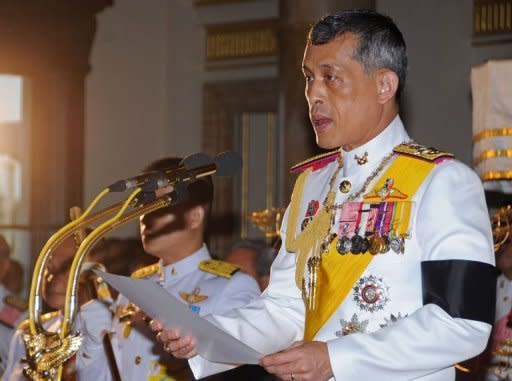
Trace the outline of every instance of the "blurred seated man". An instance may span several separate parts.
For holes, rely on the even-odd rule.
[[[188,185],[188,197],[186,202],[157,210],[140,218],[140,233],[145,252],[159,259],[158,263],[137,270],[132,277],[150,279],[159,284],[172,295],[188,306],[191,311],[200,315],[215,313],[224,313],[236,307],[243,306],[260,293],[257,284],[250,276],[237,271],[237,267],[221,261],[212,260],[204,241],[213,195],[213,185],[210,177],[203,177]],[[95,319],[82,319],[84,342],[77,356],[77,373],[80,380],[102,381],[115,379],[114,373],[118,371],[123,381],[162,380],[193,380],[186,361],[177,360],[164,351],[149,328],[142,313],[121,294],[111,309],[116,315],[112,318],[108,311],[102,313],[99,308]],[[106,333],[111,334],[117,370],[110,369],[100,345],[102,336]],[[177,167],[181,159],[169,158],[154,162],[146,168],[145,172]],[[172,189],[157,190],[157,196],[161,196]]]
[[[52,332],[57,332],[60,328],[63,310],[65,302],[66,289],[71,262],[76,251],[76,243],[73,237],[70,237],[57,247],[49,259],[45,271],[42,289],[42,297],[45,304],[45,309],[52,312],[45,313],[41,318],[44,328]],[[29,324],[27,319],[24,322],[20,324],[10,343],[9,355],[5,372],[2,377],[2,381],[15,381],[28,379],[23,374],[24,364],[22,360],[26,357],[25,347],[21,336],[28,330]],[[81,275],[79,286],[79,305],[92,298],[85,284],[86,279]],[[66,374],[63,379],[71,379]]]
[[[17,261],[11,258],[9,259],[8,266],[8,270],[2,281],[4,287],[10,292],[14,294],[18,294],[22,291],[23,287],[24,273],[22,265]]]
[[[257,280],[261,291],[262,291],[267,287],[270,276],[270,268],[276,254],[276,251],[261,241],[253,240],[240,240],[233,245],[225,258],[226,261],[239,266],[241,271],[251,276]]]

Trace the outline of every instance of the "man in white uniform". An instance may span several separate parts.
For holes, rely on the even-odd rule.
[[[189,306],[190,310],[202,316],[211,313],[224,314],[234,308],[244,306],[260,294],[256,281],[249,276],[238,271],[238,267],[224,262],[212,259],[204,242],[204,236],[213,195],[213,187],[210,176],[199,179],[188,186],[188,200],[184,203],[161,209],[141,217],[140,228],[142,243],[146,252],[160,259],[159,263],[137,270],[132,277],[152,279],[181,301]],[[83,314],[80,324],[84,339],[83,345],[77,355],[77,373],[80,380],[90,380],[99,381],[116,379],[104,353],[101,337],[106,332],[111,333],[111,339],[116,368],[123,381],[135,380],[140,381],[189,380],[193,379],[186,361],[178,361],[164,351],[156,341],[143,315],[137,308],[121,295],[110,309],[102,308],[96,301],[95,311],[94,318],[89,314]],[[146,171],[167,169],[177,167],[181,160],[172,158],[159,160],[148,167]]]
[[[405,83],[407,60],[404,38],[391,19],[372,11],[345,11],[326,16],[312,28],[306,47],[303,63],[310,117],[319,147],[339,150],[296,166],[295,171],[300,172],[282,227],[283,246],[272,267],[270,284],[262,296],[248,306],[210,320],[255,349],[267,355],[260,362],[267,370],[286,380],[386,381],[411,380],[447,381],[455,378],[454,365],[481,352],[485,347],[493,321],[495,273],[490,224],[480,181],[471,169],[441,152],[411,143],[398,114],[398,99]],[[194,339],[171,329],[156,334],[166,349],[179,358],[187,358],[197,378],[225,369],[228,365],[210,363],[195,353]],[[157,332],[162,324],[153,321],[152,328]]]
[[[497,250],[496,257],[496,264],[501,273],[498,278],[497,284],[496,307],[495,321],[489,348],[490,362],[486,368],[485,381],[510,381],[512,378],[512,277],[512,241],[508,240]]]

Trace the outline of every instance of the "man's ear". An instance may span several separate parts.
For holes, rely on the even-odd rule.
[[[384,104],[395,98],[398,89],[399,83],[399,79],[396,73],[388,69],[381,69],[377,71],[375,76],[377,88],[378,96],[378,100],[380,104]]]
[[[198,205],[189,209],[185,214],[186,223],[188,228],[192,229],[196,229],[200,227],[204,222],[205,216],[206,216],[206,212],[204,207],[200,205]]]

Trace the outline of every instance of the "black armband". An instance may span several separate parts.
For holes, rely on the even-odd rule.
[[[421,262],[423,294],[423,304],[436,304],[453,317],[481,321],[493,325],[496,305],[496,286],[497,272],[495,267],[487,263],[465,260],[437,260]]]

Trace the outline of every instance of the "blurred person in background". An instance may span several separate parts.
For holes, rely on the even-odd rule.
[[[27,314],[27,302],[18,296],[19,292],[22,290],[23,282],[23,271],[21,265],[10,257],[11,250],[5,238],[0,234],[0,375],[5,368],[7,361],[9,348],[9,344],[18,324],[26,318]]]
[[[485,376],[485,381],[508,381],[512,380],[512,366],[511,362],[512,358],[512,243],[510,239],[496,251],[496,265],[501,273],[498,277],[497,286],[495,321],[486,356],[489,363]]]
[[[276,253],[275,249],[266,245],[264,241],[244,239],[236,242],[233,244],[225,258],[226,261],[239,266],[241,271],[255,278],[259,285],[261,292],[267,287],[270,276],[270,268],[275,257]]]
[[[60,328],[65,301],[66,290],[70,267],[77,248],[76,242],[74,238],[70,237],[56,247],[53,253],[48,260],[44,275],[42,287],[42,296],[47,313],[41,316],[41,320],[45,329],[52,332],[57,332]],[[23,334],[28,330],[29,324],[28,320],[24,320],[18,327],[10,342],[9,349],[9,354],[4,374],[2,376],[2,381],[9,381],[28,380],[23,374],[23,369],[25,365],[22,360],[26,357],[25,347],[22,338]],[[81,305],[93,297],[89,292],[90,288],[86,285],[91,275],[89,272],[83,272],[79,280],[78,293],[79,304]],[[69,380],[74,378],[74,365],[70,360],[70,366],[65,366],[64,380]]]
[[[188,185],[188,196],[185,202],[165,207],[140,217],[140,233],[144,251],[139,250],[141,256],[145,257],[145,252],[158,259],[158,263],[138,269],[131,277],[152,280],[160,285],[169,293],[188,306],[191,311],[202,316],[211,313],[221,313],[246,304],[259,294],[259,287],[253,278],[238,271],[237,267],[226,262],[213,260],[204,242],[213,196],[213,185],[210,177],[203,177]],[[110,310],[94,302],[87,304],[97,306],[95,319],[81,318],[84,341],[77,355],[77,375],[80,380],[106,381],[115,379],[115,373],[105,359],[103,350],[99,344],[106,333],[110,333],[118,371],[123,381],[156,380],[193,380],[186,361],[177,360],[164,351],[149,328],[144,315],[136,306],[120,295]],[[166,158],[150,164],[142,173],[177,167],[182,160],[178,158]],[[161,196],[173,189],[157,190],[157,196]],[[111,310],[115,312],[112,318]]]

